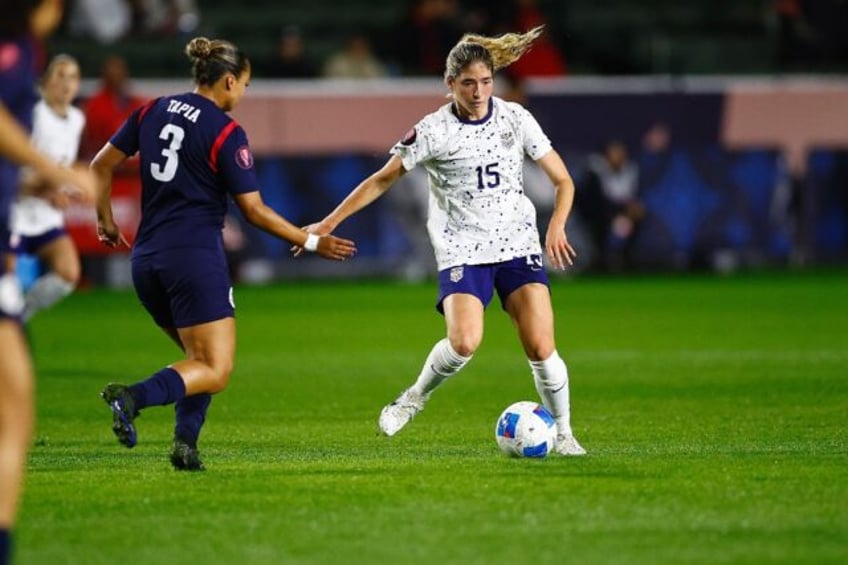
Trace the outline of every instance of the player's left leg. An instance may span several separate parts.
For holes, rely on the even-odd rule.
[[[570,419],[570,404],[568,374],[566,365],[556,350],[554,334],[554,319],[549,288],[542,283],[529,283],[519,287],[506,297],[504,306],[516,327],[532,371],[536,388],[544,404],[556,418],[558,433],[556,451],[564,455],[581,455],[586,453],[573,436]]]
[[[39,311],[50,307],[71,294],[78,283],[81,271],[79,255],[73,242],[67,234],[61,234],[40,247],[37,251],[37,256],[46,267],[46,273],[37,279],[25,295],[25,309],[22,315],[23,320],[27,321]]]
[[[175,416],[174,439],[170,459],[173,466],[178,470],[196,471],[204,469],[197,446],[201,428],[205,421],[207,412],[212,400],[212,395],[205,393],[196,395],[186,396],[174,403]],[[176,328],[161,328],[184,353],[185,348],[180,337],[179,332]]]
[[[207,412],[212,400],[212,395],[207,393],[188,396],[175,403],[175,419],[174,440],[170,458],[172,465],[178,470],[198,471],[204,469],[197,446],[201,429],[205,421]]]

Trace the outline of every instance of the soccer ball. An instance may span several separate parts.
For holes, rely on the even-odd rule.
[[[508,455],[516,457],[533,457],[540,458],[544,457],[554,448],[557,434],[556,424],[553,415],[541,404],[529,401],[520,401],[511,405],[503,411],[498,420],[496,428],[496,440],[500,449]]]

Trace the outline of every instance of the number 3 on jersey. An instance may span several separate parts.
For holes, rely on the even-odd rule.
[[[168,147],[162,149],[161,153],[166,159],[164,166],[154,162],[150,166],[150,172],[154,179],[161,182],[169,182],[174,178],[179,164],[179,158],[178,153],[185,135],[184,128],[173,124],[166,124],[159,133],[159,138],[169,142]]]

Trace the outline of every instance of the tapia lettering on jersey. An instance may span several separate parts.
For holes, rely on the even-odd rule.
[[[190,121],[196,123],[201,111],[201,110],[187,103],[176,100],[169,100],[169,104],[166,112],[180,114]]]

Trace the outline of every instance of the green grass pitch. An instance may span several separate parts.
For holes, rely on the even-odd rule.
[[[214,399],[200,445],[208,471],[196,474],[175,473],[167,461],[174,409],[148,408],[138,420],[139,446],[128,451],[110,433],[110,413],[97,394],[107,381],[137,381],[177,358],[176,348],[155,328],[130,292],[84,291],[35,319],[30,329],[37,370],[37,427],[16,536],[17,564],[146,564],[409,563],[413,564],[566,563],[848,563],[848,272],[809,273],[762,274],[733,277],[577,278],[553,282],[559,349],[570,369],[574,431],[589,453],[585,458],[508,459],[497,450],[493,432],[499,412],[513,401],[536,398],[531,375],[509,320],[495,301],[487,314],[485,339],[470,366],[436,392],[428,407],[396,438],[378,437],[375,424],[379,410],[413,380],[431,345],[444,334],[443,321],[432,308],[436,286],[382,282],[304,283],[237,289],[239,353],[229,389]]]

